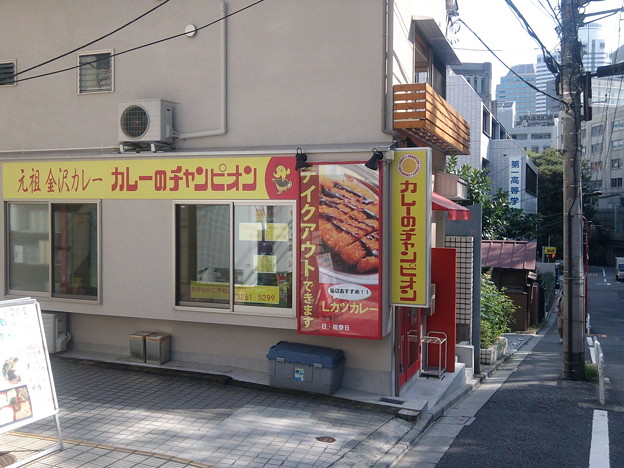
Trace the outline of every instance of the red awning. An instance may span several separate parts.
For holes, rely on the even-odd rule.
[[[448,211],[448,220],[470,220],[470,211],[466,208],[432,191],[432,209],[439,211]]]

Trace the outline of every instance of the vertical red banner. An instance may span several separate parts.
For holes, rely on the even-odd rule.
[[[370,170],[362,164],[338,164],[316,165],[300,172],[300,267],[299,272],[300,292],[298,316],[298,333],[374,339],[381,339],[381,297],[380,276],[381,254],[381,192],[379,172]]]

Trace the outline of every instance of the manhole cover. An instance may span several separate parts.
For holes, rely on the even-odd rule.
[[[326,436],[318,436],[320,437],[316,437],[316,440],[327,443],[332,443],[336,441],[336,439],[332,437]]]

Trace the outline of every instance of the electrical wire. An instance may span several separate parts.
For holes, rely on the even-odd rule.
[[[21,71],[14,74],[13,79],[19,75],[33,70],[65,57],[108,37],[122,30],[143,18],[171,1],[172,0],[163,0],[161,3],[135,18],[114,30],[100,37],[65,53]]]
[[[515,5],[512,0],[505,0],[506,4],[510,7],[520,21],[524,28],[527,32],[537,43],[540,47],[546,63],[551,63],[553,67],[549,66],[549,70],[554,73],[553,74],[560,71],[560,66],[550,52],[542,42],[521,12],[518,9]],[[548,56],[551,61],[547,60]]]
[[[549,0],[545,0],[549,8],[552,13],[551,17],[556,21],[559,28],[561,27],[561,22],[557,13],[553,7],[552,6]],[[546,11],[546,7],[543,6],[542,0],[538,0],[538,1]]]
[[[505,63],[486,43],[482,40],[480,36],[473,31],[467,23],[460,18],[455,21],[462,24],[463,24],[484,46],[504,67],[518,78],[524,83],[528,86],[535,91],[540,93],[562,104],[567,105],[567,102],[557,97],[553,96],[546,92],[538,88],[533,84],[528,82]]]
[[[170,36],[138,46],[118,52],[108,55],[102,57],[94,60],[70,67],[65,68],[54,71],[15,80],[15,82],[20,82],[49,76],[73,70],[105,60],[132,52],[155,45],[187,35],[187,32],[182,33]],[[195,29],[195,31],[200,31],[216,24],[226,19],[253,7],[265,1],[263,0],[258,0],[250,4],[237,10],[227,14],[209,23]]]

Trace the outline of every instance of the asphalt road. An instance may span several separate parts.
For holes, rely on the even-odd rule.
[[[615,277],[615,268],[590,267],[588,302],[588,308],[590,315],[591,334],[596,335],[602,347],[605,358],[605,374],[610,382],[606,387],[606,399],[605,404],[609,414],[609,424],[611,467],[619,467],[624,466],[624,302],[624,282],[616,282]]]
[[[592,267],[589,279],[589,308],[591,315],[591,333],[597,335],[603,347],[607,367],[605,371],[611,382],[607,387],[605,407],[598,404],[597,385],[588,382],[563,380],[562,346],[551,316],[550,326],[542,330],[543,336],[534,337],[535,343],[522,349],[492,377],[500,381],[488,393],[487,382],[484,389],[477,389],[454,409],[437,421],[398,466],[404,468],[415,466],[424,468],[555,467],[603,468],[624,466],[624,410],[622,406],[624,395],[624,283],[615,283],[614,270]],[[600,438],[592,435],[595,413],[608,418],[608,455],[605,448],[597,448]],[[590,464],[590,458],[598,456],[598,463]],[[473,407],[473,414],[465,412]]]

